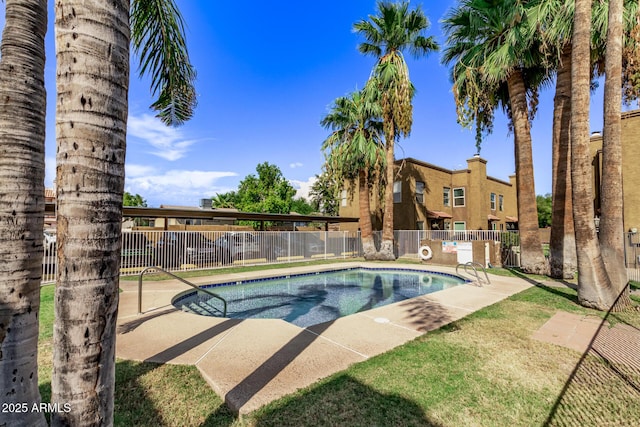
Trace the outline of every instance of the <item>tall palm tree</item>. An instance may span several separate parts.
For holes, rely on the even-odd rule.
[[[322,147],[326,154],[326,169],[331,172],[334,179],[339,182],[351,182],[358,181],[360,229],[365,260],[375,258],[376,250],[372,232],[370,201],[370,189],[372,182],[384,167],[385,163],[385,155],[382,140],[383,127],[380,118],[382,111],[378,103],[373,102],[361,92],[356,91],[348,96],[337,98],[330,111],[321,121],[322,126],[333,131],[324,142]]]
[[[52,402],[70,404],[74,411],[52,413],[52,425],[113,424],[113,399],[115,379],[115,340],[121,241],[121,222],[126,144],[127,96],[129,77],[129,43],[140,50],[142,70],[150,74],[158,100],[153,106],[164,123],[178,124],[190,117],[194,105],[193,74],[186,52],[181,18],[172,0],[138,1],[133,4],[130,27],[129,0],[121,0],[105,3],[76,0],[56,1],[57,114],[56,121],[57,145],[58,243],[58,271],[56,291]]]
[[[542,35],[546,49],[550,50],[550,67],[556,70],[556,92],[554,100],[553,148],[553,212],[550,245],[550,273],[553,278],[572,278],[577,266],[574,229],[572,212],[570,152],[571,82],[571,35],[573,23],[574,1],[550,0],[538,1],[536,7],[532,8],[538,15],[533,18],[531,22],[546,22],[538,28],[544,28]],[[605,36],[607,32],[609,6],[608,2],[598,2],[592,6],[592,28],[591,32],[592,46],[592,70],[595,75],[602,72],[602,64],[607,43]],[[625,67],[622,71],[627,76],[632,76],[637,72],[631,69],[635,61],[635,40],[629,36],[638,25],[637,20],[638,2],[634,0],[625,0],[624,5],[623,29],[626,37]],[[630,78],[625,83],[625,93],[627,99],[636,97],[637,89]]]
[[[535,23],[542,29],[540,36],[548,52],[548,68],[555,70],[556,80],[554,100],[552,135],[552,186],[553,201],[549,253],[550,277],[569,279],[574,277],[577,265],[574,226],[572,213],[570,151],[571,87],[571,36],[574,8],[574,1],[550,0],[542,0],[528,10],[531,15],[530,22]]]
[[[622,75],[623,15],[623,0],[609,0],[608,25],[606,39],[604,105],[603,154],[603,174],[601,187],[601,204],[602,208],[600,224],[599,242],[606,269],[611,283],[611,289],[605,287],[604,305],[611,307],[620,295],[616,309],[620,309],[630,304],[627,274],[625,266],[624,251],[624,239],[622,187],[622,156],[621,133]]]
[[[527,10],[528,2],[516,0],[464,0],[448,13],[443,22],[447,37],[447,47],[442,61],[453,65],[454,76],[454,93],[458,92],[457,86],[464,70],[472,70],[474,86],[465,85],[465,91],[456,98],[458,103],[466,103],[465,98],[472,95],[484,100],[489,92],[496,92],[494,101],[485,102],[489,107],[501,104],[509,117],[514,136],[518,205],[518,216],[521,245],[521,265],[523,270],[530,273],[547,273],[548,267],[539,238],[535,194],[530,119],[534,114],[537,101],[537,89],[546,79],[546,71],[541,65],[538,47],[532,33],[533,26],[527,22]],[[506,87],[507,99],[497,91],[504,93]]]
[[[575,10],[572,41],[572,73],[571,96],[572,107],[571,122],[571,153],[573,213],[576,237],[578,269],[579,273],[578,298],[582,305],[600,309],[609,309],[604,306],[600,290],[611,286],[598,245],[594,221],[593,195],[591,185],[590,163],[588,146],[590,137],[589,120],[590,84],[590,60],[591,0],[575,0]]]
[[[44,41],[47,19],[47,2],[43,0],[6,0],[5,24],[0,45],[0,178],[0,391],[0,404],[5,410],[9,404],[40,403],[37,364],[38,316],[40,302],[41,262],[43,255],[44,187],[45,96],[44,79],[45,52]],[[0,423],[7,425],[46,425],[44,415],[29,409],[24,412],[3,410]]]
[[[374,56],[377,60],[372,72],[370,87],[376,87],[377,99],[381,106],[384,126],[386,157],[386,183],[384,199],[383,232],[379,255],[380,259],[395,260],[393,248],[394,232],[393,217],[393,184],[395,175],[394,166],[394,144],[402,136],[406,136],[410,133],[412,124],[412,101],[414,89],[409,77],[408,68],[402,52],[408,50],[414,57],[418,58],[438,50],[438,44],[432,36],[427,37],[422,34],[430,27],[430,23],[420,7],[410,10],[408,1],[393,3],[381,1],[377,3],[378,15],[370,15],[368,20],[362,20],[354,24],[354,30],[367,40],[358,46],[361,53]]]

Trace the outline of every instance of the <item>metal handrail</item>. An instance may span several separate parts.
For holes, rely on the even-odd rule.
[[[201,291],[206,293],[213,297],[218,299],[222,301],[224,306],[223,313],[222,317],[226,317],[227,311],[227,301],[223,298],[216,294],[212,292],[202,288],[160,267],[154,266],[149,266],[140,272],[138,282],[138,314],[142,314],[142,279],[144,274],[148,271],[152,270],[156,270],[164,273],[178,280],[183,283],[192,287],[198,291]]]
[[[456,266],[456,274],[458,274],[458,267],[463,266],[466,274],[470,274],[466,268],[471,267],[473,270],[473,274],[476,278],[478,282],[481,282],[480,276],[478,274],[476,267],[475,268],[476,265],[480,267],[484,273],[486,278],[487,284],[491,284],[491,283],[485,268],[481,263],[475,262],[470,261],[470,262],[465,263],[461,263]]]

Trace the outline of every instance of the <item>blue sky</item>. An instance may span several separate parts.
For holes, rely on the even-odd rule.
[[[279,166],[286,178],[304,194],[316,174],[320,173],[323,157],[320,146],[328,134],[319,124],[334,99],[364,86],[374,64],[374,58],[362,56],[356,49],[361,38],[351,31],[353,23],[375,12],[375,0],[273,1],[254,1],[236,2],[201,0],[176,0],[186,22],[189,54],[197,73],[198,106],[194,118],[182,127],[168,128],[162,125],[148,108],[152,101],[149,80],[138,78],[136,57],[132,59],[125,190],[144,196],[150,206],[171,205],[198,206],[199,199],[235,189],[244,176],[255,172],[256,165],[265,161]],[[450,169],[461,169],[475,152],[474,133],[458,126],[447,68],[440,65],[441,53],[437,52],[417,61],[407,56],[411,78],[417,90],[414,102],[414,122],[411,136],[397,145],[396,158],[412,157]],[[532,126],[537,195],[551,192],[551,134],[553,87],[542,91],[538,114]],[[493,133],[484,140],[481,152],[491,176],[505,180],[514,173],[513,136],[508,131],[506,118],[498,112]],[[53,40],[53,11],[51,6],[47,47],[46,83],[48,92],[48,109],[46,151],[47,164],[46,187],[52,187],[55,174],[55,54]],[[451,0],[412,3],[421,4],[432,25],[427,33],[444,45],[444,38],[439,21],[455,2]],[[602,88],[592,96],[591,129],[602,129]],[[4,25],[4,6],[0,18]]]

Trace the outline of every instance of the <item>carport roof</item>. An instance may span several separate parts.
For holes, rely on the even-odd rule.
[[[158,218],[204,219],[220,219],[225,218],[229,219],[259,221],[300,222],[320,222],[327,223],[358,222],[360,218],[334,216],[312,215],[263,213],[242,212],[225,209],[175,208],[163,208],[131,207],[125,206],[123,209],[123,217]],[[55,213],[55,203],[46,203],[45,211],[48,213]]]

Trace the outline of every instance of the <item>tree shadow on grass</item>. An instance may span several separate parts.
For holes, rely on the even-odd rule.
[[[262,427],[273,426],[348,426],[352,427],[363,426],[441,426],[442,424],[430,419],[416,403],[396,394],[378,391],[346,374],[339,374],[327,380],[258,410],[251,415],[256,426]]]
[[[618,426],[637,425],[640,418],[640,312],[634,309],[616,314],[609,310],[604,317],[590,343],[571,373],[547,418],[544,426],[569,425],[595,426],[606,425]]]
[[[114,420],[114,426],[195,426],[205,425],[214,426],[230,426],[235,422],[236,418],[200,375],[198,371],[192,366],[169,366],[172,373],[168,380],[175,384],[168,390],[171,396],[151,396],[150,383],[159,382],[158,386],[162,387],[164,365],[148,362],[118,361],[116,369],[115,415]],[[171,402],[180,401],[179,410]],[[175,386],[176,382],[180,382],[180,386]]]
[[[579,305],[577,295],[570,293],[562,292],[560,288],[555,287],[546,285],[542,282],[531,278],[524,274],[518,270],[513,268],[507,268],[508,272],[509,271],[517,277],[541,289],[543,289],[558,296],[565,298],[571,302]],[[558,281],[569,288],[574,290],[577,288],[575,284],[569,282],[563,281]]]

